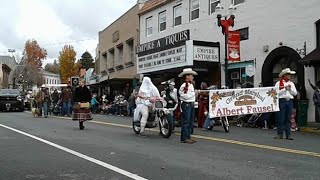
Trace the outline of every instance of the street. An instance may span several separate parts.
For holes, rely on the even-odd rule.
[[[214,127],[214,131],[205,132],[195,128],[194,137],[198,142],[192,145],[180,143],[179,128],[176,129],[176,133],[167,140],[158,135],[158,128],[147,132],[148,138],[143,138],[135,135],[131,127],[131,119],[127,117],[122,117],[102,115],[95,115],[93,121],[84,123],[86,129],[82,131],[78,129],[78,123],[66,117],[33,118],[30,113],[0,113],[0,180],[36,179],[91,179],[99,180],[108,179],[116,180],[121,179],[181,180],[246,179],[320,179],[320,150],[319,135],[296,132],[293,133],[294,141],[282,140],[274,140],[275,130],[266,130],[247,128],[231,127],[229,134],[225,133],[221,127]]]

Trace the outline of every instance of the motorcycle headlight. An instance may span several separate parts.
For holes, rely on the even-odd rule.
[[[22,101],[22,97],[21,96],[17,96],[17,100],[20,101]]]

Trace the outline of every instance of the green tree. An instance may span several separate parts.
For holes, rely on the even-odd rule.
[[[50,63],[46,64],[45,69],[47,71],[55,74],[59,74],[60,70],[60,67],[58,63],[57,64],[57,60],[53,60],[55,61],[52,63]]]
[[[59,58],[58,56],[60,67],[60,75],[63,83],[68,83],[70,78],[73,76],[79,75],[78,74],[79,70],[80,66],[81,66],[79,62],[76,62],[76,53],[72,45],[65,45],[59,53]]]
[[[94,61],[91,54],[87,51],[83,53],[80,60],[79,60],[82,67],[83,69],[84,67],[87,71],[89,68],[93,68],[94,66]]]

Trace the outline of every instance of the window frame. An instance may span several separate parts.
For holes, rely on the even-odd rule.
[[[221,3],[221,0],[209,0],[209,15],[211,15],[215,13],[215,9],[218,4]],[[214,9],[214,12],[212,12],[212,5],[213,3],[217,3],[217,4]]]
[[[196,20],[200,18],[200,0],[191,0],[189,1],[189,5],[190,9],[189,7],[190,13],[190,21],[192,21]],[[191,9],[193,8],[192,5],[193,1],[197,1],[198,3],[198,8],[196,9]],[[192,19],[193,17],[192,16],[194,11],[197,11],[198,9],[198,16],[196,18]]]
[[[315,24],[316,28],[316,47],[319,48],[320,48],[320,19],[318,21],[317,20]]]
[[[244,1],[237,4],[235,4],[235,1],[237,0],[231,0],[231,4],[235,6],[237,6],[246,2],[246,0],[242,0]]]
[[[168,28],[166,28],[167,26],[165,25],[167,25],[166,10],[161,12],[158,14],[158,28],[159,26],[158,31],[160,32],[164,31]],[[161,25],[162,23],[166,24],[164,25],[164,29],[162,31],[161,29]],[[160,16],[164,15],[164,19],[165,18],[163,22],[162,19],[163,17]]]
[[[118,63],[120,66],[123,62],[123,45],[119,45],[121,46],[117,47],[118,53]]]
[[[152,24],[153,16],[149,16],[151,17],[146,18],[146,35],[147,37],[152,35],[153,33],[153,28]],[[149,28],[151,28],[151,34],[149,34],[149,30],[148,32]],[[147,23],[150,22],[150,24]]]
[[[175,27],[181,25],[182,25],[182,4],[179,4],[173,7],[173,27]],[[180,12],[180,16],[177,16],[176,16],[177,8],[180,8],[181,14]],[[176,18],[179,18],[180,17],[180,24],[177,24],[176,26]]]
[[[235,31],[240,31],[240,41],[249,40],[249,27],[244,27],[246,28],[242,28]],[[247,36],[245,37],[243,36],[243,32],[247,31],[245,32],[247,32]]]

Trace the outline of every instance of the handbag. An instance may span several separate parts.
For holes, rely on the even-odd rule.
[[[90,107],[90,103],[86,102],[88,103],[80,103],[80,108],[89,108]]]

